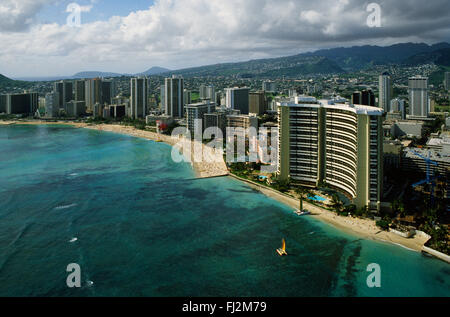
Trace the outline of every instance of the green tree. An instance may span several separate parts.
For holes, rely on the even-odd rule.
[[[331,205],[336,211],[336,212],[340,213],[343,209],[344,205],[337,194],[333,194],[332,196]]]
[[[279,179],[278,175],[277,177],[276,176],[272,181],[272,187],[277,190],[281,192],[286,192],[289,190],[290,186],[290,179],[284,180]]]
[[[348,214],[350,214],[354,215],[355,214],[357,210],[357,206],[353,204],[349,205],[348,205],[344,207],[344,211]]]
[[[295,189],[296,194],[299,196],[300,204],[300,211],[303,211],[303,201],[306,197],[310,196],[311,192],[309,189],[300,186]]]
[[[387,231],[389,229],[390,221],[384,219],[382,220],[378,221],[377,220],[376,225],[383,230]]]

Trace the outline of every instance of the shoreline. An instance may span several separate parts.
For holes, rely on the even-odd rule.
[[[428,240],[426,237],[416,235],[414,238],[405,238],[390,232],[383,231],[377,227],[373,220],[339,216],[329,211],[316,206],[304,200],[304,207],[312,212],[312,217],[345,232],[370,240],[387,243],[398,246],[417,252],[422,252],[424,245]],[[270,198],[274,199],[287,206],[292,207],[295,211],[299,206],[299,201],[291,196],[282,193],[268,187],[239,177],[230,173],[227,168],[222,156],[221,163],[191,163],[197,178],[207,178],[228,176],[245,183]],[[177,140],[165,135],[161,135],[153,132],[135,129],[135,127],[110,124],[90,124],[74,122],[16,121],[0,121],[0,125],[26,124],[39,125],[66,125],[93,130],[109,132],[132,136],[149,140],[163,142],[173,147],[181,140]],[[211,158],[212,153],[208,152],[208,158]],[[206,146],[202,145],[204,150]]]
[[[72,126],[76,128],[83,128],[93,130],[109,132],[136,137],[153,141],[167,144],[175,148],[180,141],[183,139],[175,139],[169,136],[145,130],[139,130],[131,126],[126,126],[118,124],[91,124],[69,121],[48,122],[40,120],[33,121],[0,121],[0,125],[65,125]],[[208,178],[229,176],[228,170],[221,154],[212,153],[206,145],[202,144],[203,153],[207,160],[206,162],[196,162],[194,159],[194,154],[193,147],[198,146],[198,142],[196,141],[191,144],[191,165],[197,178]]]
[[[376,226],[375,221],[368,219],[363,219],[352,217],[346,217],[340,216],[316,206],[307,201],[303,201],[304,207],[312,213],[311,217],[317,219],[342,231],[370,240],[392,244],[416,252],[422,252],[424,245],[428,240],[428,238],[416,235],[414,238],[404,238],[391,232],[383,231]],[[270,198],[274,199],[296,210],[299,208],[299,200],[270,188],[236,176],[230,173],[230,177],[243,182]]]

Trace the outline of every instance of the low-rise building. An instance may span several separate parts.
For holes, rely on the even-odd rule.
[[[391,135],[396,138],[405,136],[412,137],[420,138],[423,137],[424,133],[424,122],[422,121],[405,121],[401,120],[403,121],[397,121],[392,124],[391,131]]]
[[[402,170],[406,172],[415,173],[420,173],[426,176],[428,165],[431,172],[435,174],[438,173],[441,175],[446,175],[447,169],[450,168],[450,152],[439,151],[431,149],[413,148],[405,148],[402,153],[401,166]],[[425,160],[421,157],[427,158],[437,163],[437,165],[433,164],[427,164]]]

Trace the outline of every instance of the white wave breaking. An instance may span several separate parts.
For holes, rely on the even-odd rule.
[[[72,203],[74,204],[60,206],[56,207],[55,206],[55,210],[60,210],[67,209],[77,206],[77,204],[76,203]]]

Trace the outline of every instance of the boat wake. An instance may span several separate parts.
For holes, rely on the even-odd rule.
[[[60,210],[67,209],[77,206],[77,205],[75,202],[74,204],[66,205],[55,207],[55,210]]]

